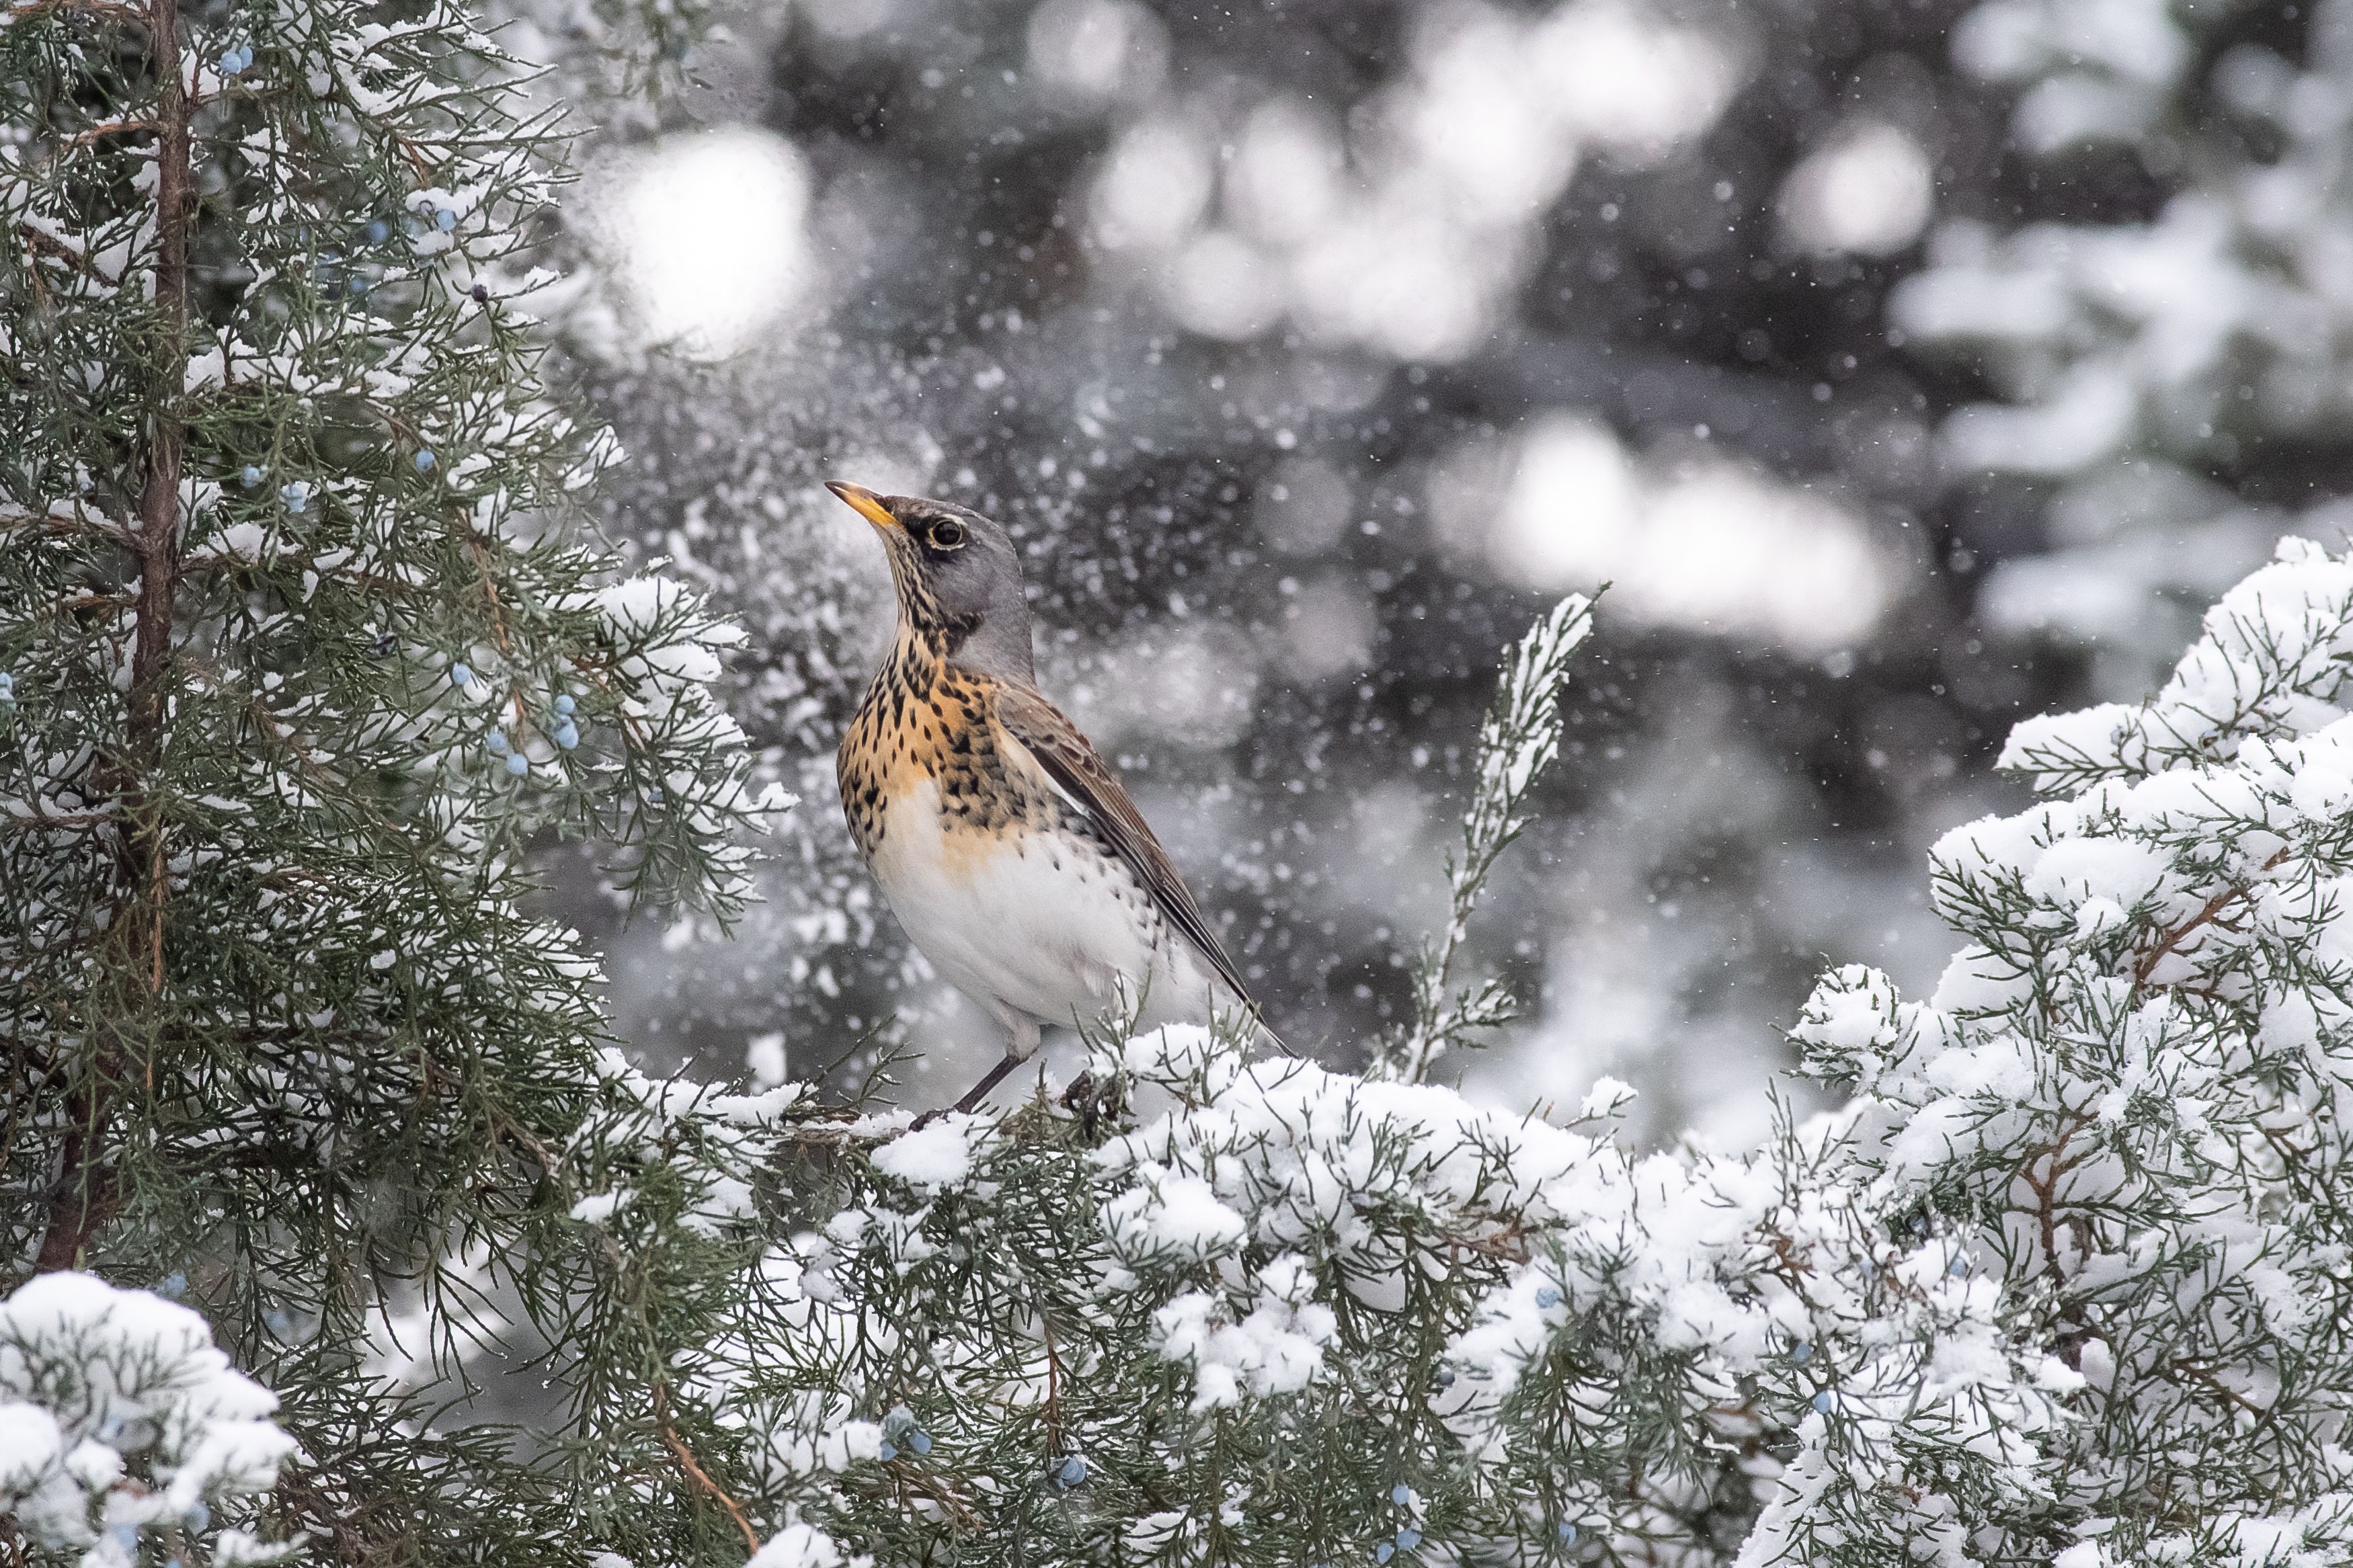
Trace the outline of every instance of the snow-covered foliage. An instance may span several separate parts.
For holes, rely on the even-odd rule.
[[[2046,805],[1957,829],[1937,847],[1935,889],[1940,911],[1967,941],[1926,1003],[1903,1002],[1881,976],[1852,969],[1827,980],[1798,1029],[1812,1070],[1850,1091],[1857,1161],[1889,1213],[1911,1203],[1967,1270],[1999,1281],[2009,1335],[2063,1358],[2067,1414],[2012,1482],[2050,1521],[2092,1542],[2082,1562],[2331,1562],[2353,1548],[2353,1464],[2338,1445],[2353,1390],[2339,1092],[2346,1076],[2348,809],[2353,803],[2353,722],[2340,700],[2343,659],[2353,637],[2353,566],[2299,540],[2208,614],[2205,635],[2154,700],[2021,725],[2005,760],[2043,781]]]
[[[200,1315],[146,1290],[119,1290],[89,1275],[67,1272],[38,1276],[0,1303],[0,1516],[10,1517],[35,1562],[79,1563],[84,1568],[127,1568],[141,1559],[143,1541],[164,1544],[184,1560],[195,1549],[219,1564],[272,1562],[285,1552],[248,1528],[254,1500],[267,1495],[294,1443],[270,1418],[279,1403],[271,1393],[230,1368]]]
[[[1782,1452],[1812,1444],[1757,1542],[1800,1541],[1833,1527],[1883,1552],[1949,1514],[1936,1498],[1895,1505],[1903,1467],[1983,1471],[2027,1458],[2075,1376],[2030,1343],[2003,1344],[1998,1286],[1957,1272],[1947,1237],[1894,1237],[1838,1178],[1852,1172],[1834,1139],[1784,1148],[1784,1162],[1630,1156],[1611,1136],[1609,1088],[1565,1122],[1479,1110],[1449,1088],[1357,1079],[1293,1060],[1248,1061],[1237,1044],[1182,1026],[1097,1051],[1087,1079],[995,1124],[937,1124],[834,1166],[842,1205],[762,1260],[749,1329],[697,1360],[696,1388],[742,1431],[746,1490],[888,1562],[945,1548],[1103,1562],[1286,1563],[1390,1558],[1562,1562],[1602,1546],[1682,1561],[1724,1560]],[[890,1138],[871,1121],[841,1136]]]

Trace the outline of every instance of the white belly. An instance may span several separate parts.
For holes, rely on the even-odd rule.
[[[936,785],[928,780],[891,803],[871,868],[902,927],[939,973],[1018,1035],[1016,1015],[1052,1026],[1091,1022],[1115,1007],[1142,1003],[1143,1026],[1209,1017],[1211,1002],[1208,970],[1185,940],[1170,931],[1124,862],[1090,847],[1050,848],[1037,840],[990,843],[971,834],[943,835]]]

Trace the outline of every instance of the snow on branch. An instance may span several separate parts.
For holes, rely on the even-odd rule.
[[[2034,771],[2050,800],[2028,811],[1957,827],[1932,852],[1935,906],[1965,941],[1926,1001],[1905,1001],[1885,976],[1857,965],[1825,977],[1795,1031],[1810,1073],[1850,1094],[1855,1173],[1878,1206],[1952,1237],[1959,1268],[1999,1282],[2007,1334],[2048,1345],[2063,1419],[2039,1436],[1996,1425],[1988,1433],[2039,1449],[2010,1472],[2036,1505],[1962,1504],[1956,1519],[1997,1520],[2021,1551],[2041,1524],[2066,1563],[2330,1562],[2353,1550],[2353,1467],[2339,1446],[2353,1383],[2345,1324],[2353,1313],[2343,1098],[2353,1074],[2353,723],[2343,678],[2353,623],[2353,564],[2293,539],[2207,615],[2204,635],[2154,700],[2021,724],[2004,761]]]
[[[289,1552],[228,1519],[249,1516],[252,1501],[269,1494],[295,1444],[272,1420],[277,1396],[233,1369],[198,1314],[148,1291],[118,1289],[86,1273],[37,1276],[0,1304],[0,1513],[12,1517],[39,1562],[78,1561],[83,1568],[127,1568],[142,1558],[142,1543],[155,1542],[184,1559],[190,1545],[200,1542],[215,1564],[273,1563]]]
[[[2141,705],[2109,703],[2073,713],[2031,718],[2014,727],[1999,765],[2031,774],[2044,794],[2077,794],[2100,782],[2128,780],[2163,770],[2225,762],[2252,736],[2270,740],[2307,735],[2340,718],[2353,667],[2353,566],[2305,538],[2282,539],[2274,560],[2230,590],[2205,616],[2201,634],[2158,695]]]

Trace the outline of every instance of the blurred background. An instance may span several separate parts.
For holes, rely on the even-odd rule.
[[[822,479],[947,497],[997,517],[1024,548],[1044,683],[1117,763],[1286,1035],[1334,1066],[1353,1065],[1405,1005],[1409,956],[1438,916],[1472,739],[1501,647],[1563,591],[1613,584],[1566,701],[1565,754],[1474,929],[1474,964],[1511,977],[1526,1016],[1486,1054],[1450,1063],[1475,1096],[1514,1107],[1577,1098],[1604,1072],[1635,1084],[1641,1133],[1740,1146],[1766,1131],[1785,1026],[1823,962],[1869,961],[1925,994],[1950,946],[1925,900],[1925,852],[1945,829],[2025,797],[1990,767],[2010,724],[2031,711],[2143,696],[2170,668],[2205,604],[2294,530],[2339,542],[2353,478],[2353,9],[2224,0],[1261,0],[1222,7],[1122,0],[803,0],[725,11],[685,93],[649,99],[612,68],[591,0],[513,0],[510,46],[554,66],[585,134],[559,239],[574,279],[557,321],[574,372],[633,456],[603,503],[613,534],[706,586],[753,635],[730,679],[765,770],[805,797],[765,874],[765,902],[737,928],[617,915],[568,861],[554,868],[568,913],[607,942],[620,1030],[652,1062],[759,1077],[851,1076],[892,1037],[925,1053],[898,1071],[907,1104],[947,1100],[998,1050],[993,1029],[912,957],[850,851],[833,794],[831,750],[890,630],[881,553]]]

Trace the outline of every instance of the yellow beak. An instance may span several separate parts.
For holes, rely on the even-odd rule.
[[[841,481],[828,481],[826,488],[879,529],[896,530],[901,526],[885,505],[880,495],[860,486]]]

